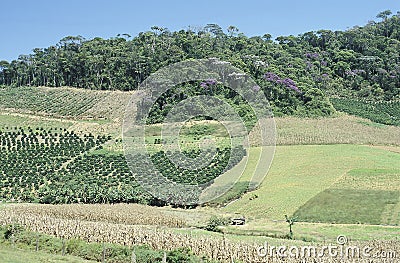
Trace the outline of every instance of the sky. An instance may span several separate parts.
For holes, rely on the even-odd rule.
[[[18,55],[31,53],[33,48],[44,48],[57,43],[64,37],[80,35],[88,39],[95,37],[109,38],[125,33],[135,36],[140,32],[147,31],[155,25],[167,28],[171,31],[203,26],[209,23],[217,23],[225,30],[229,25],[234,25],[243,33],[248,36],[263,35],[267,32],[274,37],[289,35],[295,35],[320,29],[345,30],[357,25],[361,26],[372,20],[379,21],[376,16],[380,11],[391,10],[394,14],[400,11],[400,0],[279,0],[275,1],[263,0],[230,1],[224,0],[139,0],[116,0],[112,1],[96,0],[70,0],[66,1],[44,0],[15,0],[11,1],[0,0],[0,60],[10,61],[18,58]]]

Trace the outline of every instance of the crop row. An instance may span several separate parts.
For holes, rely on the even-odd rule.
[[[96,222],[104,222],[129,225],[151,225],[173,227],[182,227],[186,225],[186,222],[180,218],[164,212],[159,208],[137,204],[124,204],[66,204],[60,205],[38,204],[8,204],[6,209],[10,209],[15,214],[27,214],[42,217],[47,217]]]
[[[90,134],[79,136],[72,132],[53,130],[33,130],[13,129],[6,131],[0,131],[0,198],[4,200],[58,204],[63,203],[142,203],[159,205],[164,203],[148,194],[137,181],[131,171],[123,154],[111,154],[91,150],[101,149],[103,144],[111,138],[104,136],[95,137]],[[227,148],[217,150],[213,156],[207,154],[206,158],[211,160],[210,164],[200,169],[182,168],[172,163],[166,153],[162,152],[153,153],[150,158],[163,176],[176,183],[201,185],[210,182],[218,176],[238,163],[244,156],[246,152],[241,146],[231,150]],[[152,174],[149,165],[137,165],[136,173],[148,175]],[[133,164],[143,164],[144,156],[138,154],[132,157]],[[192,152],[183,152],[184,156],[193,156],[200,153]],[[179,190],[169,189],[172,195],[182,194]],[[168,153],[173,156],[178,156],[178,152]],[[154,181],[154,177],[148,176],[147,180]]]
[[[186,150],[183,155],[174,154],[169,158],[170,152],[169,154],[162,151],[156,153],[151,156],[152,161],[160,172],[166,177],[171,180],[178,183],[201,185],[202,184],[206,184],[234,166],[245,156],[246,152],[243,147],[236,147],[231,150],[230,148],[217,149],[217,150],[214,156],[211,151],[207,151],[201,154],[199,150]],[[171,159],[179,162],[183,162],[187,168],[179,168]],[[210,160],[206,166],[197,168],[199,163],[205,163]],[[186,160],[183,156],[191,158]]]
[[[6,88],[0,90],[0,107],[5,108],[20,109],[42,114],[60,116],[76,117],[81,115],[91,108],[103,98],[101,94],[82,91],[78,91],[74,94],[68,89],[63,90],[55,89],[41,89],[29,87],[20,87],[18,88]]]
[[[331,101],[336,109],[350,114],[369,119],[374,122],[390,125],[400,125],[400,101],[380,101],[382,102],[363,101],[346,98],[331,98]]]

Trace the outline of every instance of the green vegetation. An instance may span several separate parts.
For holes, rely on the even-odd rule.
[[[395,240],[398,236],[399,226],[374,225],[362,224],[342,224],[322,223],[296,222],[293,226],[294,235],[292,240],[288,239],[288,225],[285,220],[277,221],[268,221],[249,221],[249,224],[240,227],[232,226],[225,227],[223,231],[227,237],[233,240],[245,240],[251,242],[257,241],[261,243],[268,239],[270,239],[269,243],[279,245],[283,243],[291,244],[291,241],[300,242],[300,241],[320,243],[335,242],[338,235],[342,235],[344,234],[354,240],[364,241],[369,240]]]
[[[293,226],[297,221],[297,217],[291,217],[289,218],[286,214],[285,216],[286,221],[288,224],[289,228],[289,232],[288,237],[289,239],[293,239],[293,229],[292,231]]]
[[[61,128],[62,130],[67,129],[73,125],[73,123],[69,121],[52,119],[46,118],[45,117],[41,118],[33,115],[24,114],[26,115],[16,113],[0,112],[0,130],[6,130],[10,128],[18,126],[19,127],[27,128],[29,127],[33,129],[39,128],[43,128],[47,130],[51,128]]]
[[[387,205],[395,205],[399,202],[400,192],[398,191],[371,190],[341,189],[329,188],[311,199],[294,214],[302,221],[348,224],[360,223],[365,224],[376,224],[376,225],[385,223],[381,219]]]
[[[205,225],[205,230],[215,232],[221,232],[221,230],[219,227],[228,225],[231,221],[230,218],[226,218],[222,217],[212,216],[207,223],[206,227]]]
[[[89,93],[83,90],[74,95],[77,96],[71,96],[71,91],[67,89],[57,90],[59,89],[37,89],[33,87],[20,87],[18,88],[10,88],[0,89],[0,102],[1,108],[21,108],[36,113],[45,113],[53,115],[68,117],[75,117],[82,114],[102,99],[101,94]],[[99,96],[92,96],[97,95]]]
[[[295,36],[282,36],[272,41],[269,35],[248,37],[243,34],[225,34],[218,25],[210,24],[196,32],[190,29],[173,32],[156,27],[135,37],[97,38],[86,40],[80,37],[66,37],[55,46],[44,49],[34,49],[33,53],[10,62],[0,61],[0,199],[13,202],[37,202],[49,204],[88,203],[138,203],[162,206],[169,204],[150,196],[137,182],[126,163],[119,131],[127,102],[132,96],[134,105],[144,106],[150,100],[137,92],[130,92],[152,73],[165,66],[188,59],[217,58],[230,63],[255,79],[257,84],[250,92],[266,95],[276,118],[278,132],[276,156],[267,177],[256,190],[249,192],[249,184],[258,160],[251,157],[263,149],[257,141],[251,141],[249,150],[230,146],[233,140],[243,140],[240,136],[230,139],[226,129],[211,118],[222,109],[217,107],[207,115],[190,119],[181,130],[179,139],[161,135],[161,123],[179,101],[201,95],[215,96],[230,105],[243,120],[251,135],[257,131],[255,115],[243,97],[214,79],[201,80],[182,84],[172,88],[156,99],[148,116],[142,116],[142,106],[136,114],[138,119],[146,117],[145,141],[150,154],[150,160],[161,174],[173,182],[206,186],[222,173],[236,171],[238,163],[247,160],[247,165],[242,175],[229,191],[202,207],[193,210],[192,217],[207,212],[192,225],[202,229],[204,235],[221,235],[204,231],[231,233],[230,239],[261,240],[264,236],[319,241],[345,233],[355,239],[390,238],[398,236],[400,220],[400,140],[400,65],[398,60],[400,47],[400,16],[382,12],[379,16],[383,21],[343,31],[322,30]],[[63,240],[14,227],[0,229],[0,261],[14,260],[9,248],[20,249],[25,262],[60,260],[80,262],[80,258],[99,261],[105,251],[107,262],[122,262],[131,260],[132,248],[114,244],[87,243],[77,239]],[[168,262],[201,262],[188,249],[167,251],[153,250],[145,246],[134,246],[137,262],[161,262],[165,251]],[[206,150],[202,157],[210,161],[208,166],[193,170],[187,160],[188,169],[178,167],[169,158],[198,157],[205,140],[215,142],[216,153]],[[72,209],[60,209],[59,217],[42,217],[59,223],[56,230],[61,233],[75,215],[70,213],[67,221],[62,221],[62,213],[73,210],[84,218],[93,218],[94,213],[84,214]],[[111,207],[105,219],[103,207],[97,207],[104,229],[109,229],[111,220],[122,220],[124,207],[117,212]],[[245,226],[229,226],[227,218],[234,214],[246,215]],[[170,220],[169,227],[182,226],[162,214],[155,213],[154,225]],[[168,207],[156,208],[147,209],[164,209],[165,213],[190,215],[190,211]],[[98,227],[99,220],[81,220],[81,229]],[[186,234],[176,238],[182,242],[193,241],[188,229],[179,229]],[[168,142],[178,143],[183,155],[168,150]],[[144,210],[139,207],[135,223],[143,225]],[[159,236],[171,238],[170,232],[157,232],[151,237],[159,242]],[[34,256],[25,250],[34,250],[37,239],[41,250]],[[132,156],[132,163],[139,164],[144,158],[140,154]],[[64,249],[68,257],[51,257],[43,253],[61,254]],[[153,175],[145,163],[140,172]],[[208,246],[207,238],[202,240],[195,248]],[[225,235],[222,242],[216,241],[217,247],[225,249]],[[113,241],[108,233],[97,231],[99,235]],[[215,259],[214,247],[210,246],[207,253]],[[18,220],[39,219],[28,213],[29,217],[22,217]],[[132,223],[117,221],[126,227]],[[295,217],[300,221],[293,225]]]
[[[229,170],[246,156],[246,150],[242,147],[237,147],[232,149],[228,148],[216,150],[214,157],[211,151],[201,153],[201,160],[195,159],[200,156],[200,151],[193,150],[181,152],[186,156],[195,161],[184,164],[190,167],[185,169],[180,168],[176,168],[176,165],[170,159],[174,160],[183,161],[180,157],[180,153],[165,153],[162,151],[151,156],[152,162],[155,166],[164,176],[173,181],[178,183],[202,185],[211,181],[220,175],[225,171]],[[207,166],[197,169],[191,169],[190,166],[195,167],[197,163],[203,161],[207,162],[207,160],[212,160]]]
[[[247,217],[252,217],[254,221],[254,225],[268,224],[269,220],[281,220],[285,214],[292,215],[311,199],[325,190],[330,188],[334,183],[339,182],[346,173],[354,169],[381,169],[400,170],[400,154],[368,146],[346,145],[298,145],[296,146],[278,146],[275,155],[274,160],[268,174],[263,182],[257,190],[245,194],[238,200],[225,207],[222,211],[243,214]],[[242,177],[247,177],[252,169],[252,163],[256,161],[250,159]],[[389,179],[384,182],[379,190],[386,190],[390,186],[386,186]],[[251,198],[255,193],[259,198]],[[376,178],[383,178],[389,175],[384,175]],[[388,189],[392,191],[396,191],[393,187]],[[393,178],[396,178],[396,174],[392,174]],[[332,206],[331,203],[326,206]]]
[[[309,200],[306,204],[299,208],[295,213],[301,221],[314,222],[339,223],[387,224],[398,225],[400,221],[399,213],[400,209],[400,170],[392,169],[364,169],[351,170],[340,180],[330,187]]]
[[[1,173],[0,190],[1,197],[6,200],[14,200],[28,202],[55,203],[111,203],[126,202],[160,204],[165,203],[152,197],[137,183],[128,166],[125,157],[122,153],[113,153],[102,150],[103,144],[111,139],[111,137],[101,136],[94,137],[91,133],[79,136],[63,129],[52,129],[46,130],[42,128],[33,129],[29,127],[27,131],[22,128],[15,128],[0,132],[1,161],[0,168]],[[152,154],[150,158],[157,170],[170,180],[179,183],[202,185],[210,182],[222,173],[230,169],[243,159],[246,154],[245,148],[217,148],[216,153],[208,152],[203,156],[207,161],[211,160],[208,166],[198,169],[182,168],[178,167],[170,160],[170,156],[183,161],[178,153],[160,151]],[[199,150],[185,150],[182,155],[195,159],[200,154]],[[132,163],[138,163],[143,162],[144,158],[139,154],[132,157]],[[150,173],[150,170],[143,170],[142,173]]]
[[[225,129],[222,125],[218,123],[213,124],[209,123],[211,124],[195,124],[191,126],[184,126],[180,132],[180,135],[187,136],[199,137],[209,135],[213,135],[215,136],[218,130],[218,135],[224,137],[228,137],[227,131]]]
[[[225,86],[213,79],[210,79],[203,82],[193,82],[182,84],[172,87],[166,92],[160,95],[151,95],[160,97],[150,98],[146,97],[141,100],[139,104],[139,109],[137,117],[138,121],[146,117],[146,124],[162,123],[170,111],[180,102],[198,96],[208,96],[217,98],[230,106],[239,115],[247,129],[250,130],[257,123],[256,115],[251,107],[242,96],[231,88]],[[212,116],[220,116],[227,111],[225,104],[213,102],[209,105],[195,100],[191,102],[191,108],[189,112],[184,106],[179,110],[174,110],[173,118],[177,120],[181,119],[186,120],[185,114],[195,114],[196,117],[192,120],[212,120]],[[266,105],[263,105],[264,117],[271,114]],[[200,132],[204,134],[206,131],[209,135],[211,130],[204,130],[204,126],[202,130],[188,132],[196,134]],[[232,78],[227,81],[233,86],[237,79]],[[202,111],[205,106],[207,108],[206,117]],[[258,94],[254,91],[252,95]],[[229,78],[228,74],[224,77]],[[200,127],[194,127],[196,129]]]
[[[1,179],[0,183],[1,197],[6,200],[13,200],[56,203],[73,202],[74,198],[81,198],[78,188],[83,186],[82,191],[86,194],[94,193],[99,199],[98,189],[93,189],[90,192],[80,180],[84,175],[81,170],[77,169],[76,162],[86,169],[103,170],[103,167],[99,166],[100,162],[96,163],[96,167],[90,166],[88,160],[81,163],[83,156],[89,156],[86,154],[89,150],[102,148],[100,146],[111,138],[104,136],[94,136],[90,134],[79,136],[72,131],[67,131],[64,129],[55,129],[51,128],[47,130],[40,128],[33,129],[28,126],[27,130],[20,128],[15,128],[3,131],[0,131],[0,157],[1,161],[0,166],[0,171]],[[96,172],[86,180],[96,179]],[[92,184],[91,187],[97,187],[97,184]],[[107,177],[102,177],[103,180],[107,180]]]
[[[77,257],[68,255],[64,256],[60,255],[56,255],[48,252],[35,251],[13,247],[4,243],[0,243],[0,261],[4,263],[27,263],[25,262],[34,263],[40,263],[44,262],[55,263],[59,263],[63,262],[70,263],[93,263],[97,261],[90,261]]]
[[[277,129],[277,145],[315,145],[338,144],[391,145],[400,145],[400,127],[378,124],[366,119],[342,114],[335,117],[329,118],[301,118],[289,117],[275,118]]]
[[[380,101],[376,102],[372,101],[362,101],[353,99],[345,98],[331,98],[332,103],[337,110],[341,111],[357,116],[369,119],[375,122],[390,125],[400,125],[400,101]]]
[[[278,36],[274,42],[270,35],[247,37],[242,33],[226,34],[220,26],[213,23],[195,31],[190,29],[173,32],[158,26],[152,27],[152,31],[142,32],[132,38],[125,35],[109,39],[96,38],[87,40],[79,36],[67,36],[55,45],[44,49],[35,47],[32,54],[22,55],[16,60],[10,62],[0,61],[0,85],[17,87],[24,86],[48,86],[52,87],[69,86],[88,89],[133,90],[152,73],[165,66],[184,60],[216,57],[229,62],[249,74],[255,79],[270,101],[276,115],[287,114],[295,114],[303,116],[329,115],[333,113],[333,109],[325,94],[348,97],[367,98],[373,100],[391,100],[400,96],[398,87],[400,82],[398,55],[400,36],[399,15],[391,15],[390,10],[379,14],[380,23],[373,21],[364,26],[342,31],[321,30],[302,34],[298,36]],[[85,107],[95,102],[88,98],[82,97],[82,104],[74,105],[70,103],[71,110],[64,113],[70,115],[82,113]],[[40,100],[41,108],[47,105],[44,97],[31,97]],[[27,93],[33,88],[25,88]]]
[[[0,260],[3,256],[7,259],[1,262],[18,262],[16,261],[9,261],[15,254],[16,249],[20,250],[25,258],[34,260],[28,262],[34,262],[43,259],[49,260],[48,262],[101,262],[103,258],[108,262],[115,263],[131,262],[133,252],[137,262],[151,263],[156,262],[162,262],[165,253],[168,262],[178,263],[195,262],[212,262],[194,256],[188,249],[180,249],[169,251],[153,250],[146,246],[136,246],[132,248],[125,246],[108,243],[104,244],[92,242],[90,243],[77,239],[64,240],[43,234],[27,231],[15,225],[11,225],[4,227],[0,227]],[[13,248],[14,253],[10,253],[10,248]],[[34,252],[37,248],[41,253]],[[54,256],[47,255],[44,253],[50,253]],[[17,260],[22,260],[19,256]],[[6,250],[2,250],[5,246]]]
[[[334,187],[342,189],[353,189],[376,190],[385,190],[396,191],[400,190],[400,170],[395,168],[387,169],[373,169],[364,168],[360,169],[353,169],[347,172],[339,181],[335,183]]]
[[[234,184],[231,189],[230,188],[227,192],[222,195],[207,203],[208,206],[214,206],[219,207],[217,206],[222,206],[222,207],[228,204],[228,203],[238,199],[244,194],[249,191],[249,186],[250,182],[246,181],[239,181]]]
[[[1,118],[6,115],[11,117],[31,118],[29,122],[33,123],[40,120],[44,122],[40,127],[46,127],[57,121],[62,126],[73,123],[79,120],[86,120],[86,123],[94,122],[103,124],[110,121],[114,121],[123,116],[125,110],[125,106],[134,94],[134,92],[106,91],[87,90],[64,87],[55,88],[41,87],[6,87],[0,89],[0,100]],[[17,119],[13,126],[24,126]],[[48,120],[49,124],[44,123]]]
[[[149,203],[154,200],[150,195],[145,192],[135,180],[128,167],[124,155],[120,154],[93,154],[89,153],[78,157],[61,169],[49,179],[54,182],[48,186],[39,189],[39,202],[44,203],[106,203],[130,202],[137,203]],[[58,180],[58,178],[63,178],[63,180]]]

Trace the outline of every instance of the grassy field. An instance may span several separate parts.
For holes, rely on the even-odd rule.
[[[299,217],[299,220],[313,222],[340,223],[351,223],[400,225],[400,170],[386,169],[359,169],[351,170],[339,181],[314,197],[296,211],[295,215]]]
[[[55,263],[63,263],[61,262],[70,263],[85,263],[98,262],[96,261],[91,261],[82,259],[78,257],[70,256],[66,256],[51,254],[47,253],[21,249],[10,246],[11,245],[0,244],[0,262],[5,263],[27,263],[25,262],[34,263],[40,263],[44,262]]]
[[[285,214],[292,215],[302,205],[319,193],[330,187],[338,181],[349,171],[353,169],[359,169],[367,167],[370,169],[400,169],[400,154],[367,146],[347,145],[320,145],[310,146],[278,146],[272,166],[266,178],[260,188],[250,193],[246,194],[240,199],[232,203],[225,208],[226,211],[242,213],[247,215],[255,220],[262,220],[266,218],[270,219],[281,220]],[[259,197],[250,200],[252,195],[256,195]]]
[[[289,215],[296,214],[304,221],[303,215],[312,217],[308,221],[321,223],[298,222],[294,226],[295,238],[319,242],[332,239],[341,234],[345,234],[355,240],[388,239],[396,238],[400,232],[398,224],[400,217],[398,204],[400,155],[396,151],[397,147],[380,147],[349,145],[312,145],[307,146],[277,146],[274,161],[268,175],[258,190],[245,194],[241,198],[222,209],[223,212],[246,215],[248,223],[244,227],[228,226],[225,232],[239,235],[283,237],[288,233],[288,226],[284,219],[285,214]],[[338,191],[334,195],[328,191]],[[330,200],[325,196],[330,193]]]
[[[45,118],[32,115],[25,114],[21,114],[5,112],[0,112],[0,129],[4,129],[14,127],[30,127],[34,129],[38,127],[42,127],[46,129],[51,128],[69,128],[73,125],[73,121],[67,121],[59,119]]]
[[[301,221],[350,224],[358,223],[365,224],[373,224],[377,225],[387,223],[383,219],[383,215],[387,207],[392,206],[397,207],[400,195],[399,191],[372,190],[340,189],[330,188],[320,193],[311,199],[303,206],[298,209],[294,215],[298,217]],[[396,211],[389,213],[388,217],[393,218],[392,223],[396,225],[399,220],[397,208]],[[393,213],[397,211],[397,215]]]

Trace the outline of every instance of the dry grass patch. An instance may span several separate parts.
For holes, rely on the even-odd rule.
[[[347,115],[343,115],[333,118],[303,118],[289,117],[275,118],[277,129],[277,145],[297,145],[301,144],[305,145],[328,144],[353,144],[376,145],[387,145],[400,146],[400,127],[383,125],[374,123],[369,120]]]

